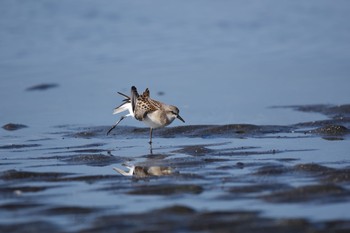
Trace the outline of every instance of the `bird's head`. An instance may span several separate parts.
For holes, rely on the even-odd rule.
[[[179,115],[179,109],[175,106],[169,105],[166,110],[166,114],[170,122],[171,122],[176,118],[180,120],[185,123],[184,119]]]

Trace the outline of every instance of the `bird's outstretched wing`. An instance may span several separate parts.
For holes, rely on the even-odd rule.
[[[131,102],[130,97],[122,93],[119,92],[117,93],[125,97],[125,98],[122,103],[123,104],[121,104],[115,108],[114,107],[113,114],[116,114],[129,110],[130,115],[132,112],[130,110]]]

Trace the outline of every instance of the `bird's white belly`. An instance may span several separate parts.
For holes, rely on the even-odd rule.
[[[167,125],[162,124],[159,120],[150,118],[151,117],[146,116],[143,121],[145,124],[152,128],[158,128],[166,126]]]

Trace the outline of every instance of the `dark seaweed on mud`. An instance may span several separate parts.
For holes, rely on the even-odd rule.
[[[317,105],[303,105],[283,106],[280,107],[284,108],[291,108],[298,111],[307,112],[311,112],[320,113],[326,115],[331,118],[336,119],[350,117],[350,104],[340,105],[331,105],[319,104]]]
[[[291,108],[298,111],[318,113],[326,115],[330,119],[308,122],[301,122],[293,126],[301,129],[309,127],[315,128],[312,130],[306,130],[303,132],[313,134],[335,136],[342,136],[349,135],[350,131],[350,104],[344,105],[325,105],[319,104],[321,105],[305,105],[297,106],[299,105],[291,106],[280,106],[275,108]]]
[[[329,221],[321,224],[317,222],[313,222],[303,219],[292,219],[284,218],[277,220],[260,216],[260,213],[252,211],[197,211],[188,206],[180,205],[174,205],[160,209],[156,209],[147,213],[115,215],[107,215],[99,217],[92,222],[92,226],[83,230],[83,232],[112,232],[116,229],[120,232],[244,232],[248,233],[255,232],[329,232],[334,232],[347,228],[350,222],[342,221]]]
[[[38,144],[9,144],[11,145],[6,145],[0,146],[0,149],[9,150],[19,149],[30,148],[35,147],[39,147],[42,145]]]
[[[13,131],[18,130],[24,128],[25,128],[29,127],[23,124],[9,123],[4,125],[3,124],[2,128],[8,131]]]
[[[172,127],[168,127],[154,130],[154,135],[157,137],[167,138],[182,137],[186,137],[211,138],[236,138],[251,137],[260,136],[268,134],[289,133],[294,129],[290,126],[261,126],[245,124],[231,124],[227,125],[195,125]],[[114,137],[122,138],[126,139],[132,136],[134,138],[140,137],[141,138],[146,138],[148,135],[148,128],[141,128],[125,126],[118,126],[114,133],[110,134]],[[74,133],[66,135],[68,137],[87,138],[100,137],[104,137],[109,127],[98,127],[86,129],[82,129],[78,133]]]
[[[259,212],[249,211],[197,211],[189,206],[179,205],[174,205],[167,207],[153,210],[146,213],[103,215],[96,218],[91,221],[91,226],[87,226],[77,232],[170,232],[244,232],[248,233],[263,232],[313,232],[317,233],[328,232],[346,232],[350,225],[350,221],[338,221],[314,222],[304,219],[296,219],[282,218],[278,220],[272,218],[262,217]],[[35,222],[13,224],[12,223],[0,225],[0,231],[5,232],[63,232],[62,227],[48,221],[37,221]],[[76,217],[81,217],[95,211],[94,209],[74,207],[66,207],[56,208],[54,207],[45,211],[44,213],[50,215],[54,214],[59,215],[72,215]]]

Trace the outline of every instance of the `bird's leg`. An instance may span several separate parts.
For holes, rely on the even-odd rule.
[[[127,117],[128,116],[122,116],[112,127],[108,130],[107,135],[120,123],[123,119]]]
[[[149,140],[150,148],[150,154],[152,155],[153,154],[152,141],[152,136],[153,128],[150,128],[150,142]]]
[[[150,139],[149,144],[152,145],[152,136],[153,128],[150,128]]]

